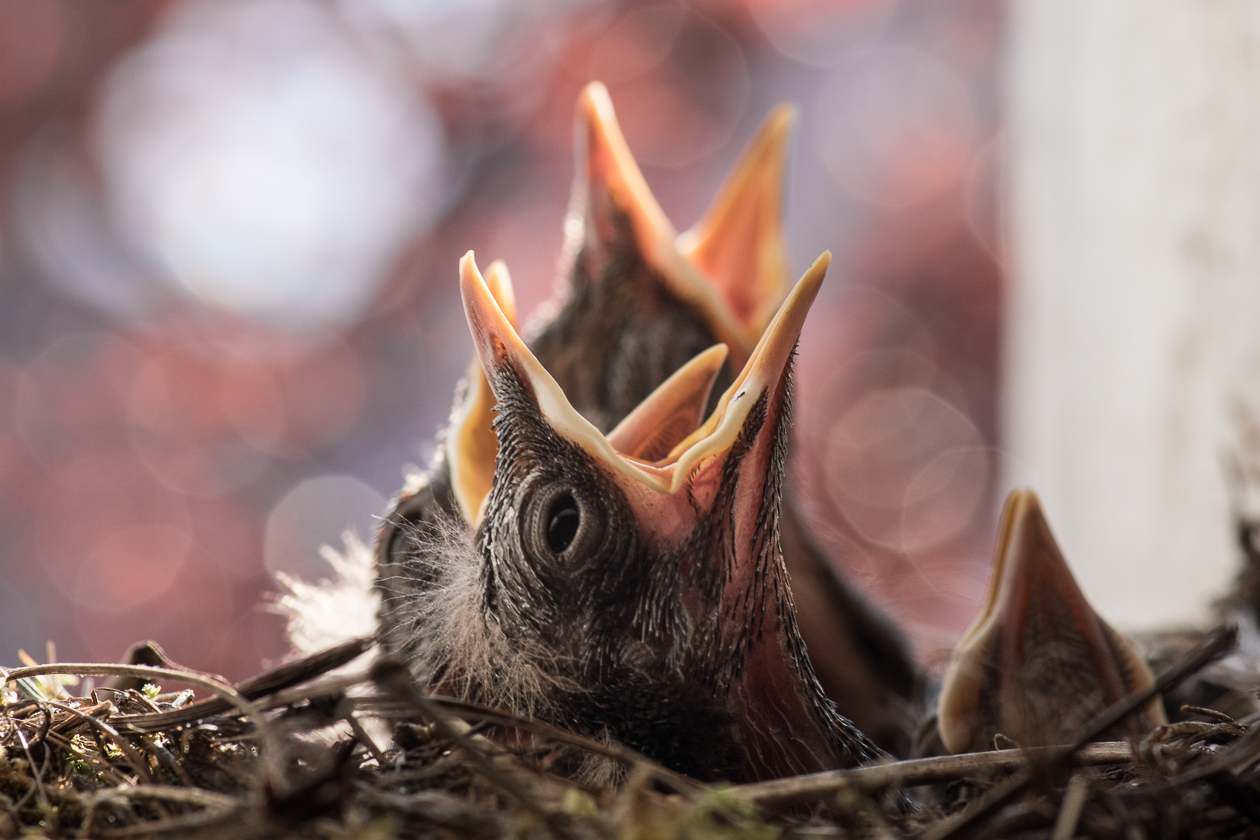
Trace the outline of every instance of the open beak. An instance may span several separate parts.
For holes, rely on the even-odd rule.
[[[493,427],[495,398],[478,359],[474,357],[467,372],[465,398],[456,410],[448,432],[447,455],[453,493],[464,520],[474,527],[480,522],[485,500],[490,492],[498,448],[498,442]],[[514,292],[506,265],[501,261],[496,261],[489,266],[484,278],[485,291],[494,301],[504,320],[514,328],[517,322]]]
[[[606,436],[575,411],[558,385],[523,342],[478,271],[471,253],[461,260],[461,290],[477,354],[505,417],[529,417],[581,451],[626,504],[637,532],[635,556],[658,559],[653,574],[679,582],[676,596],[688,612],[687,631],[674,633],[673,642],[692,651],[688,666],[704,671],[688,677],[730,698],[738,741],[748,746],[748,778],[766,778],[850,765],[874,756],[874,747],[830,710],[804,654],[782,560],[779,532],[791,405],[791,363],[802,325],[827,270],[831,254],[824,253],[793,288],[708,418],[698,423],[724,352],[720,345],[702,353],[663,384]],[[617,567],[630,561],[614,553],[608,561]],[[522,435],[501,424],[499,434]],[[498,465],[509,476],[512,465]]]
[[[729,354],[726,345],[718,344],[699,354],[672,375],[606,435],[614,450],[637,461],[651,463],[664,459],[678,443],[700,427],[715,382]]]
[[[461,292],[480,362],[492,391],[499,376],[514,375],[529,389],[542,416],[556,432],[591,455],[636,496],[646,493],[673,495],[714,469],[716,462],[731,450],[761,396],[774,393],[788,376],[789,364],[804,318],[817,293],[831,258],[828,252],[819,258],[794,288],[751,353],[749,359],[707,420],[684,436],[661,458],[649,461],[638,456],[658,454],[662,438],[645,448],[645,430],[670,426],[671,432],[662,439],[679,437],[677,418],[699,416],[719,351],[710,349],[664,383],[610,435],[605,436],[571,406],[560,387],[527,347],[477,268],[471,251],[461,259]]]
[[[782,104],[770,116],[698,226],[679,237],[649,189],[620,131],[606,87],[593,81],[579,97],[577,120],[578,175],[567,227],[571,234],[570,250],[586,247],[593,252],[616,250],[608,246],[623,236],[622,226],[628,225],[637,250],[671,295],[700,313],[718,342],[729,345],[731,366],[742,366],[783,297],[786,280],[786,258],[782,237],[782,181],[786,147],[795,112]]]
[[[939,701],[938,728],[945,747],[951,752],[991,749],[999,732],[1023,747],[1068,743],[1092,717],[1130,693],[1153,685],[1152,672],[1131,642],[1108,625],[1088,604],[1054,539],[1034,492],[1018,489],[1008,497],[1000,523],[994,564],[981,612],[960,641],[944,677]],[[1141,735],[1166,721],[1159,698],[1155,699],[1109,735]]]
[[[788,144],[796,117],[796,108],[785,103],[775,107],[747,148],[701,221],[677,239],[679,250],[720,292],[731,312],[749,335],[760,335],[779,305],[786,290],[788,262],[783,239],[783,186]]]

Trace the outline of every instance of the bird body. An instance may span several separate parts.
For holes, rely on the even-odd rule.
[[[701,417],[724,350],[703,352],[661,386],[606,436],[584,418],[518,335],[469,255],[460,264],[467,316],[484,373],[496,399],[498,450],[492,484],[475,532],[460,527],[434,528],[430,588],[410,605],[410,622],[427,643],[415,650],[412,666],[440,690],[535,716],[595,737],[615,738],[676,769],[704,779],[753,780],[851,765],[877,757],[880,751],[834,709],[817,682],[799,634],[778,538],[791,400],[790,362],[802,321],[823,277],[828,259],[820,259],[798,284],[706,421],[665,440],[650,436],[669,416]]]
[[[578,413],[600,431],[608,432],[687,361],[720,340],[728,347],[728,362],[712,371],[719,393],[741,369],[782,300],[786,283],[786,259],[782,239],[782,175],[792,111],[782,105],[771,114],[702,221],[679,237],[650,192],[625,143],[603,85],[592,84],[579,101],[577,126],[578,170],[566,229],[568,288],[553,317],[535,331],[529,347]],[[885,746],[898,746],[905,736],[919,688],[916,669],[898,630],[839,577],[830,561],[816,548],[789,501],[776,523],[783,536],[785,562],[804,604],[801,620],[807,646],[820,665],[826,693]],[[487,500],[499,444],[491,427],[495,395],[475,362],[455,411],[443,453],[428,476],[399,495],[377,541],[378,579],[383,592],[382,627],[389,647],[411,657],[424,643],[408,606],[429,589],[436,559],[424,556],[437,541],[436,523],[449,533],[459,519],[472,528],[480,523]],[[695,428],[713,405],[691,403],[689,415],[654,418],[657,427],[647,434],[647,455],[663,455],[666,444]],[[516,318],[506,267],[496,262],[486,272],[488,288],[514,329]]]
[[[992,749],[997,735],[1024,747],[1071,743],[1092,718],[1128,694],[1154,684],[1150,669],[1131,641],[1108,625],[1087,603],[1053,537],[1036,496],[1031,491],[1017,490],[1008,497],[999,528],[994,564],[982,610],[957,646],[944,678],[939,699],[938,728],[943,747],[952,752]],[[1166,720],[1158,697],[1119,724],[1107,737],[1140,737]]]

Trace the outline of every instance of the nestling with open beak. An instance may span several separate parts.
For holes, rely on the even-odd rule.
[[[430,590],[410,605],[417,630],[430,642],[416,651],[412,667],[440,691],[527,714],[597,737],[612,737],[696,778],[746,781],[851,765],[875,758],[880,753],[824,696],[803,649],[779,545],[779,520],[791,402],[791,362],[801,325],[825,273],[829,255],[822,256],[794,288],[708,419],[695,428],[726,352],[720,346],[700,354],[663,384],[606,436],[584,418],[521,339],[468,253],[461,262],[461,289],[480,362],[498,405],[494,428],[500,448],[487,497],[460,499],[461,508],[479,511],[472,536],[457,527],[434,547]]]
[[[602,432],[619,422],[657,386],[700,351],[720,341],[729,347],[727,362],[714,367],[717,395],[741,369],[785,294],[786,260],[782,234],[782,179],[793,112],[785,105],[773,110],[701,222],[679,237],[653,198],[620,132],[606,90],[596,82],[585,90],[579,102],[577,125],[578,169],[566,231],[570,267],[568,295],[554,317],[539,329],[530,345],[535,356],[559,384],[572,406]],[[788,498],[781,519],[784,554],[800,609],[800,626],[828,696],[884,747],[898,750],[914,717],[919,686],[916,669],[898,630],[843,581],[803,530]],[[476,521],[481,512],[458,504],[458,499],[485,499],[494,471],[498,442],[490,426],[495,396],[475,361],[446,438],[444,454],[425,481],[403,491],[386,520],[376,546],[379,579],[384,598],[382,625],[390,648],[409,654],[422,643],[406,606],[426,591],[434,557],[425,557],[437,519]],[[484,277],[506,318],[516,327],[515,305],[506,266],[494,262]],[[693,431],[705,414],[702,406],[666,419],[646,436],[673,441]]]
[[[953,753],[993,749],[998,734],[1023,747],[1069,744],[1097,714],[1129,694],[1153,685],[1152,672],[1131,641],[1110,627],[1086,601],[1054,539],[1034,492],[1016,489],[1007,499],[999,527],[994,564],[981,612],[958,644],[943,681],[938,705],[938,733],[944,748]],[[1158,696],[1105,735],[1107,739],[1140,737],[1167,721]]]

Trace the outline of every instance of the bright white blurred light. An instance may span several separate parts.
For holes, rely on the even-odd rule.
[[[124,233],[134,244],[157,259],[181,286],[198,298],[294,329],[352,321],[366,304],[404,240],[435,219],[445,200],[440,184],[444,148],[440,121],[402,82],[359,50],[324,6],[301,0],[238,0],[234,2],[192,2],[179,8],[159,35],[127,59],[106,82],[96,119],[97,137],[110,204]]]
[[[456,3],[445,0],[356,0],[343,4],[346,14],[354,19],[367,19],[379,26],[390,26],[403,36],[411,53],[426,65],[452,76],[473,76],[493,59],[512,18],[512,4],[506,0],[462,0]]]
[[[564,15],[573,7],[599,4],[590,0],[458,0],[336,0],[340,15],[379,53],[396,53],[421,76],[462,81],[477,79],[514,87],[524,81],[541,95],[545,92],[545,70],[568,30]],[[555,25],[536,25],[550,17]]]

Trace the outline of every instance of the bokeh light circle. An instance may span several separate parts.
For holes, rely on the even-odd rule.
[[[398,78],[366,55],[320,5],[289,0],[254,0],[250,2],[194,2],[178,7],[163,31],[121,63],[105,83],[96,116],[96,137],[109,203],[125,236],[197,299],[293,329],[351,322],[370,298],[403,242],[436,217],[446,199],[442,190],[443,131],[437,116]]]
[[[126,611],[164,594],[174,583],[193,545],[193,539],[186,531],[168,525],[151,524],[124,526],[104,533],[80,568],[74,600],[100,611],[113,613]]]
[[[962,412],[930,390],[917,387],[875,389],[858,400],[831,426],[826,439],[826,492],[837,509],[862,536],[876,544],[913,554],[942,543],[960,534],[973,518],[989,484],[989,460],[980,431]]]
[[[386,498],[356,477],[344,475],[324,475],[303,481],[286,494],[273,508],[267,520],[264,542],[264,561],[270,573],[282,572],[299,579],[314,580],[328,577],[331,570],[321,558],[321,551],[326,545],[340,550],[343,544],[343,534],[350,530],[366,541],[374,534],[387,503]]]
[[[977,131],[975,111],[966,84],[946,63],[912,48],[891,48],[866,52],[834,74],[821,90],[815,102],[815,144],[820,157],[837,183],[856,199],[883,207],[903,207],[919,204],[961,183],[969,172]]]

